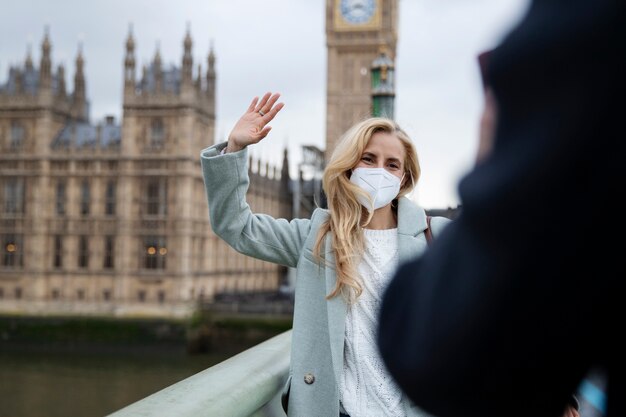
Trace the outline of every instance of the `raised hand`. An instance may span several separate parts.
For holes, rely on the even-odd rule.
[[[284,103],[275,104],[281,94],[277,93],[273,94],[268,92],[259,100],[258,96],[254,98],[247,110],[237,122],[229,135],[226,152],[236,152],[246,147],[251,144],[257,143],[267,136],[272,127],[266,125],[268,124],[284,106]]]

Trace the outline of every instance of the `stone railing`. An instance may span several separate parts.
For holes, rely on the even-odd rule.
[[[223,362],[136,402],[110,415],[109,417],[150,417],[165,416],[188,417],[285,417],[280,404],[280,394],[288,373],[290,356],[291,334],[290,330],[245,351]]]

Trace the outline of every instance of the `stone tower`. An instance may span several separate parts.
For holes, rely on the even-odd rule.
[[[41,57],[38,69],[33,63],[30,48],[22,66],[17,65],[10,68],[8,80],[4,85],[0,84],[0,272],[0,283],[8,282],[12,285],[0,287],[0,298],[10,296],[19,299],[23,297],[43,298],[47,291],[47,257],[50,252],[49,233],[57,224],[47,213],[47,206],[52,198],[51,186],[53,182],[50,175],[55,159],[50,150],[52,138],[68,123],[87,117],[88,105],[84,82],[76,86],[73,94],[66,93],[65,68],[60,64],[54,72],[52,61],[52,46],[47,27],[41,45]],[[78,64],[75,79],[80,81],[81,76]],[[81,111],[76,111],[78,103]],[[82,66],[83,61],[79,51]]]
[[[209,67],[204,78],[200,72],[196,80],[193,79],[192,39],[188,30],[183,42],[184,50],[180,67],[163,63],[158,45],[150,65],[142,68],[141,80],[136,81],[135,43],[131,30],[126,41],[126,55],[124,61],[123,131],[123,153],[128,156],[168,156],[191,157],[196,159],[201,148],[214,144],[206,141],[214,139],[215,99],[215,58],[212,50],[208,55]]]
[[[327,75],[326,160],[328,160],[340,136],[354,123],[372,114],[371,82],[370,71],[373,62],[383,50],[393,62],[396,52],[398,16],[398,0],[326,0]]]
[[[116,298],[133,297],[137,294],[145,294],[146,299],[153,299],[161,294],[173,300],[188,300],[193,298],[196,267],[194,258],[199,256],[197,242],[204,241],[210,232],[208,221],[200,208],[205,204],[204,189],[198,163],[200,150],[213,144],[215,120],[215,70],[211,65],[206,74],[207,83],[202,81],[205,77],[199,72],[195,81],[192,51],[193,42],[188,29],[182,43],[183,52],[179,66],[164,64],[158,45],[150,64],[142,68],[140,80],[136,75],[135,43],[131,28],[127,37],[124,64],[123,111],[120,174],[118,181],[120,195],[134,197],[119,200],[119,220],[128,225],[117,235],[122,255],[119,282],[124,283],[116,288]],[[150,277],[136,279],[137,268],[149,272]],[[214,66],[214,55],[212,51],[208,54],[210,63]]]

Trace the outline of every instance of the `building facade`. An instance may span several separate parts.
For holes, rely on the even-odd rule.
[[[22,67],[11,67],[7,82],[0,87],[0,312],[180,316],[188,315],[197,299],[209,299],[219,292],[267,291],[277,289],[284,278],[285,269],[238,254],[212,233],[199,161],[200,150],[214,143],[216,71],[214,51],[208,53],[205,72],[200,64],[194,71],[191,36],[187,32],[181,66],[164,66],[158,49],[150,65],[142,68],[141,77],[137,78],[134,38],[129,32],[124,62],[123,113],[121,124],[111,117],[98,124],[90,123],[83,55],[78,52],[72,93],[67,92],[64,66],[52,69],[51,43],[47,33],[42,43],[39,67],[35,67],[29,52]],[[291,217],[292,198],[289,192],[288,162],[286,153],[282,169],[250,160],[251,187],[248,199],[253,210],[279,217]]]
[[[398,31],[398,0],[326,0],[327,77],[326,151],[326,160],[328,160],[338,140],[345,131],[355,123],[372,115],[372,91],[370,70],[375,59],[383,52],[393,61],[395,60]]]

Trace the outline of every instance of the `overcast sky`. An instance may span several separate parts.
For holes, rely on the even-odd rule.
[[[193,40],[194,67],[201,62],[205,71],[209,44],[213,42],[217,59],[217,118],[216,141],[225,140],[230,129],[254,96],[269,91],[281,91],[286,107],[273,122],[271,135],[251,151],[256,155],[279,165],[282,158],[281,148],[289,147],[293,173],[301,157],[300,145],[311,144],[323,148],[325,141],[326,50],[325,41],[325,0],[183,0],[171,1],[123,0],[94,1],[62,0],[18,1],[0,0],[0,85],[6,82],[9,66],[23,62],[29,43],[37,67],[45,24],[50,28],[53,66],[65,63],[68,89],[73,90],[74,61],[80,41],[83,45],[88,96],[91,102],[91,120],[96,123],[109,114],[121,117],[124,45],[131,22],[136,43],[137,71],[152,60],[158,43],[164,64],[180,65],[183,39],[189,23]],[[396,120],[412,137],[417,147],[423,174],[414,198],[426,208],[454,206],[458,205],[457,182],[472,165],[476,147],[478,122],[482,101],[476,54],[493,47],[522,16],[528,5],[528,0],[400,0],[399,36],[396,65]]]

